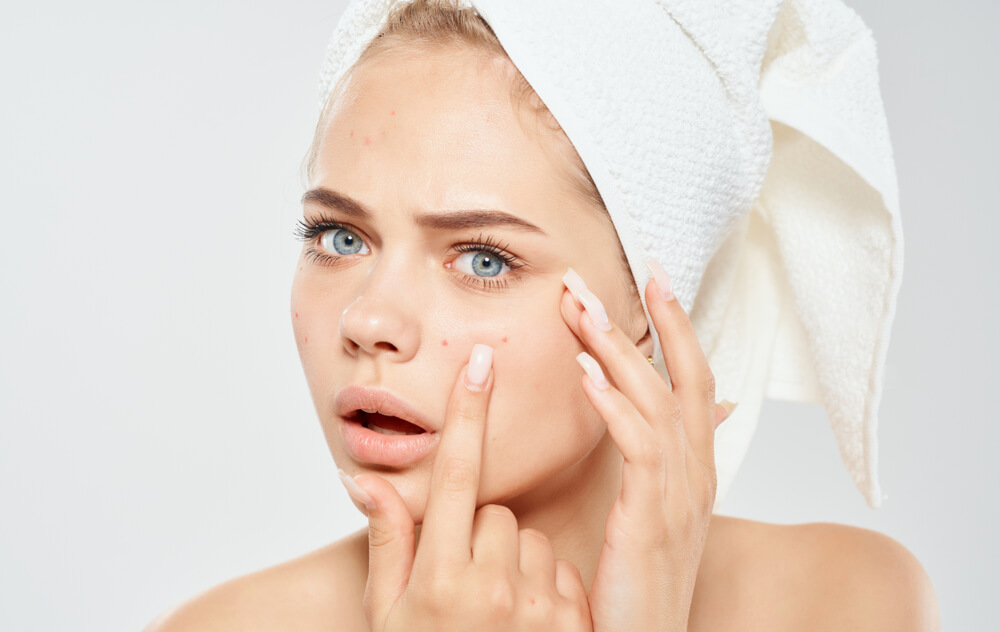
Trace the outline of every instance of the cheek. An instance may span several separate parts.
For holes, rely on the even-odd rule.
[[[542,313],[523,310],[515,322],[508,323],[500,337],[494,356],[495,382],[488,415],[486,445],[490,463],[484,464],[484,478],[495,494],[521,486],[530,487],[577,462],[594,448],[605,433],[605,426],[585,395],[581,383],[583,371],[574,358],[584,347],[568,328],[557,308]]]
[[[313,294],[310,290],[308,281],[304,278],[303,269],[300,265],[293,279],[290,304],[291,320],[296,343],[301,357],[308,344],[309,334],[313,332],[311,326],[312,316],[315,312],[315,307],[312,298]],[[315,333],[312,338],[315,342]]]
[[[293,279],[289,313],[296,345],[307,379],[312,375],[313,365],[327,366],[321,359],[330,356],[338,342],[338,321],[345,307],[345,297],[340,295],[335,287],[311,276],[307,267],[305,270],[298,269]]]

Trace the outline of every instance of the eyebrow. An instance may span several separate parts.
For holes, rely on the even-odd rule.
[[[460,210],[444,213],[416,215],[415,222],[418,226],[439,230],[458,230],[491,226],[504,226],[525,231],[546,234],[541,228],[517,216],[496,209],[472,209],[470,210]],[[346,195],[323,187],[318,187],[305,192],[301,199],[302,203],[313,202],[330,209],[337,210],[352,217],[370,220],[374,214],[361,203]]]

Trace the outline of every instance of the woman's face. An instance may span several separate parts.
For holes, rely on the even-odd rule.
[[[303,222],[326,217],[348,227],[329,230],[305,243],[294,278],[291,307],[295,337],[309,388],[335,463],[351,474],[374,470],[396,487],[417,522],[422,521],[436,449],[402,468],[357,461],[345,448],[334,400],[344,386],[361,385],[386,389],[417,409],[439,434],[452,388],[475,342],[494,347],[494,384],[486,422],[479,503],[497,502],[527,492],[590,455],[605,437],[605,425],[584,395],[576,354],[585,349],[560,316],[564,272],[572,266],[606,305],[609,317],[638,340],[646,330],[641,305],[619,260],[619,245],[612,226],[566,183],[567,145],[543,126],[520,125],[510,102],[510,84],[501,62],[448,50],[374,59],[355,69],[324,129],[309,190],[325,189],[359,202],[371,215],[364,217],[304,196]],[[497,210],[520,223],[497,223],[469,211]]]

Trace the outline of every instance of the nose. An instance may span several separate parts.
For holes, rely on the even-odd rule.
[[[339,323],[339,331],[342,343],[349,354],[356,358],[365,353],[372,356],[383,355],[391,362],[405,362],[414,356],[419,345],[419,331],[415,318],[416,310],[406,308],[398,299],[403,288],[390,288],[369,283],[362,293],[343,310]]]

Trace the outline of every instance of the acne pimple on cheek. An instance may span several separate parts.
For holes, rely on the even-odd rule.
[[[350,136],[351,137],[353,137],[354,133],[353,129],[352,131],[351,129]]]
[[[394,115],[395,113],[395,112],[393,109],[390,113],[390,115]]]
[[[365,137],[364,141],[365,145],[369,145],[371,144],[371,140],[369,137]]]
[[[294,315],[295,315],[295,318],[298,318],[299,316],[298,312],[296,311]]]
[[[305,336],[304,341],[306,343],[308,343],[308,336]]]
[[[443,340],[442,341],[442,346],[446,346],[448,345],[448,341],[445,339]]]
[[[508,339],[505,335],[502,339],[502,342],[506,343],[508,340]]]

